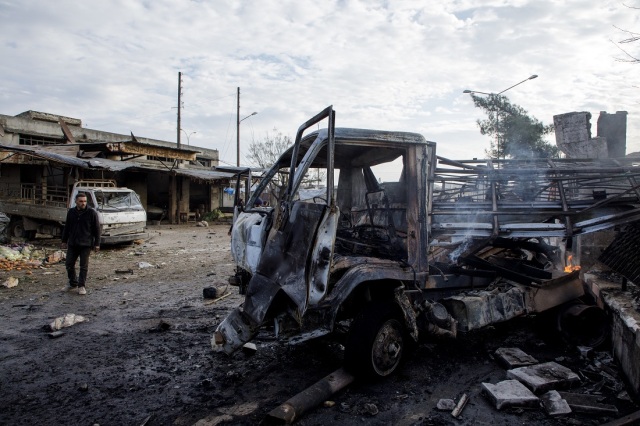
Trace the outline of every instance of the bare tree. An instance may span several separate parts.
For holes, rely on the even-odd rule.
[[[274,128],[275,135],[267,133],[263,139],[251,143],[249,147],[249,152],[247,158],[253,165],[266,169],[271,167],[277,160],[283,152],[293,144],[292,139],[288,136],[284,135],[276,129]]]
[[[249,151],[246,158],[255,166],[265,169],[269,169],[279,158],[293,143],[291,137],[284,135],[274,128],[274,134],[267,133],[263,139],[251,143],[249,147]],[[279,171],[274,177],[269,186],[269,192],[276,200],[287,184],[288,180],[288,168]]]
[[[622,45],[637,42],[640,38],[640,33],[633,32],[628,30],[625,30],[614,25],[615,28],[625,33],[628,37],[624,39],[617,42],[616,47],[622,51],[625,56],[624,58],[616,58],[616,60],[621,62],[636,63],[640,63],[640,58],[630,53],[624,48],[618,45]],[[630,9],[640,10],[640,8],[627,5],[623,3],[624,6]]]

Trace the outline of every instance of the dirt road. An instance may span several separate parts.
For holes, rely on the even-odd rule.
[[[0,271],[0,283],[12,276],[19,278],[18,287],[0,289],[0,425],[174,425],[259,424],[270,410],[342,365],[342,347],[337,343],[319,340],[291,348],[267,339],[257,339],[258,353],[214,354],[210,348],[210,337],[221,319],[243,300],[232,287],[230,296],[212,303],[203,297],[203,287],[223,285],[233,270],[226,225],[203,227],[163,225],[150,227],[151,239],[139,245],[103,249],[92,256],[86,297],[67,291],[64,264],[30,270]],[[605,351],[591,359],[581,358],[575,349],[551,345],[533,332],[532,320],[524,319],[477,332],[453,341],[429,342],[418,347],[398,374],[385,381],[371,384],[356,383],[332,397],[333,407],[319,407],[302,417],[298,425],[354,424],[381,425],[556,425],[596,425],[615,417],[572,414],[562,419],[550,419],[540,410],[496,410],[481,393],[481,382],[496,383],[507,378],[491,355],[500,346],[517,346],[543,362],[555,360],[585,375],[580,391],[599,392],[619,408],[621,415],[637,409],[633,403],[624,399],[624,389],[615,365]],[[68,312],[85,317],[87,321],[62,329],[63,335],[53,339],[43,327]],[[435,409],[439,398],[457,399],[465,392],[471,398],[459,419]],[[605,366],[609,377],[589,374],[595,362]],[[39,241],[51,253],[57,248],[57,242]]]

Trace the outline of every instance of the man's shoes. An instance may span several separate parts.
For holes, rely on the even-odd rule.
[[[85,295],[87,294],[86,289],[84,286],[78,288],[78,294],[81,295]]]
[[[67,290],[70,291],[74,291],[78,289],[78,287],[79,286],[70,284],[67,286]]]

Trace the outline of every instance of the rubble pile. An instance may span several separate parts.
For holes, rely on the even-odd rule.
[[[10,271],[17,270],[27,270],[40,267],[48,263],[57,263],[64,259],[64,252],[57,250],[50,253],[41,248],[37,248],[31,244],[13,244],[0,246],[0,270]]]

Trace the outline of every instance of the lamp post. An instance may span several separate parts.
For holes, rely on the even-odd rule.
[[[238,107],[237,124],[237,166],[240,167],[240,123],[246,119],[257,114],[257,112],[254,112],[247,116],[241,119],[239,117],[239,109]]]
[[[183,129],[180,130],[185,133],[188,143],[189,146],[190,144],[190,136],[198,132],[195,131],[187,134],[187,132]]]
[[[529,77],[501,91],[497,93],[490,93],[472,90],[467,89],[462,92],[468,94],[472,94],[477,93],[492,96],[498,96],[511,89],[529,80],[535,79],[539,76],[534,74]],[[501,150],[500,138],[499,123],[499,109],[495,110],[496,116],[496,138],[498,154],[498,160],[502,151],[503,157],[505,157],[505,153],[504,150]]]

